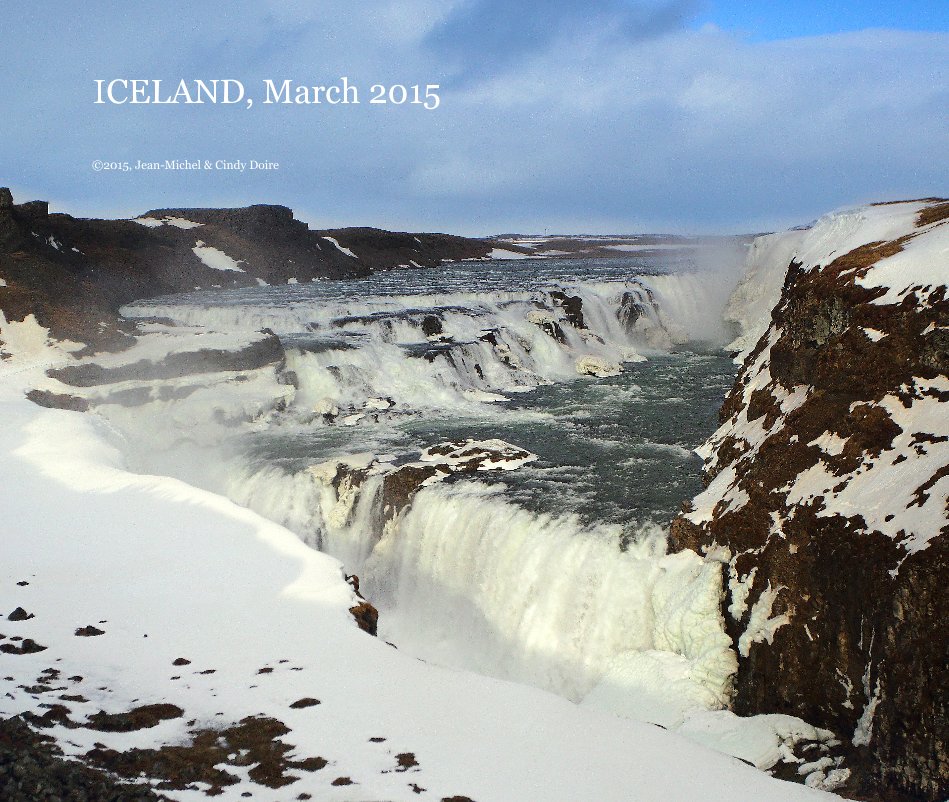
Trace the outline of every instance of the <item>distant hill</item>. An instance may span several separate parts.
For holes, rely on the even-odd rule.
[[[372,228],[350,228],[316,231],[294,218],[291,208],[264,204],[232,209],[165,209],[150,211],[133,220],[86,219],[48,212],[48,204],[42,201],[14,204],[10,189],[0,188],[0,308],[8,320],[20,320],[31,313],[56,336],[103,347],[119,347],[125,338],[116,312],[122,304],[138,298],[216,287],[236,287],[367,276],[374,272],[404,267],[432,267],[447,261],[488,258],[495,245],[489,241],[441,234],[391,232]]]

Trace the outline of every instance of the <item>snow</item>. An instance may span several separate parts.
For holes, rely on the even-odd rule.
[[[682,655],[660,650],[624,651],[614,659],[607,673],[600,682],[582,701],[582,705],[616,713],[640,721],[647,721],[674,730],[696,709],[721,707],[721,701],[713,696],[699,683],[695,681],[692,662]]]
[[[0,610],[24,606],[35,618],[5,624],[4,632],[35,638],[46,651],[6,658],[0,714],[11,715],[54,701],[68,706],[75,721],[101,709],[115,713],[159,700],[182,706],[185,715],[140,732],[110,733],[56,726],[48,730],[68,754],[81,754],[97,742],[114,749],[184,742],[190,718],[203,727],[225,726],[251,715],[275,716],[293,730],[285,738],[299,758],[320,755],[331,762],[323,771],[303,772],[294,784],[264,792],[262,798],[283,802],[306,792],[322,800],[352,800],[354,787],[331,786],[334,777],[351,776],[360,799],[418,799],[408,782],[418,782],[435,799],[462,793],[481,802],[518,802],[526,799],[627,801],[631,787],[645,800],[818,800],[819,792],[778,781],[670,732],[571,703],[543,691],[423,663],[359,631],[347,611],[356,600],[337,560],[308,548],[293,533],[221,497],[167,477],[129,472],[116,430],[95,415],[40,408],[25,400],[22,391],[46,380],[43,370],[68,358],[47,344],[46,332],[32,322],[1,325],[0,337],[16,354],[0,365],[0,486],[4,487],[3,562],[0,568]],[[670,555],[665,599],[685,592],[683,569],[705,588],[712,585],[697,557]],[[67,686],[90,701],[62,701],[58,691],[29,693],[25,689],[50,664],[64,676],[83,676]],[[243,793],[262,794],[246,773],[231,769],[241,782],[225,788],[221,799],[240,800]],[[413,752],[420,765],[406,774],[394,770],[396,753]],[[76,638],[73,630],[93,623],[106,632],[100,637]],[[288,705],[303,696],[319,697],[320,706],[295,711]],[[204,799],[200,791],[164,791],[173,800]],[[674,621],[663,618],[657,637],[677,637]],[[685,657],[700,659],[704,642],[683,645]],[[172,667],[178,656],[191,660],[190,666]],[[670,761],[689,770],[668,771]]]
[[[949,477],[944,477],[932,485],[925,497],[917,496],[917,490],[949,461],[949,442],[937,440],[947,434],[945,403],[938,400],[938,394],[949,391],[949,382],[943,377],[928,379],[916,377],[913,382],[919,396],[907,407],[899,397],[890,394],[877,403],[902,430],[893,440],[892,447],[875,459],[866,458],[853,473],[838,476],[821,461],[798,475],[788,488],[788,504],[806,503],[820,496],[824,497],[823,507],[817,512],[821,517],[861,515],[868,527],[899,541],[908,553],[924,550],[945,524],[945,500],[949,487]],[[821,448],[832,455],[831,443],[842,449],[832,436],[820,439]],[[924,442],[933,436],[937,442]]]
[[[927,294],[926,289],[932,290],[949,283],[949,225],[945,220],[923,229],[905,244],[901,251],[876,263],[864,277],[856,279],[859,285],[865,287],[885,287],[887,291],[872,302],[879,305],[899,303],[909,288],[922,287],[923,300]]]
[[[27,315],[22,322],[7,322],[4,312],[0,309],[0,354],[5,354],[9,356],[15,354],[22,358],[34,358],[46,354],[49,338],[49,330],[39,324],[33,314]]]
[[[804,232],[795,256],[805,270],[826,266],[836,258],[844,255],[859,247],[878,242],[889,242],[914,231],[917,216],[929,203],[918,201],[863,207],[828,214],[819,219],[812,227]]]
[[[169,216],[162,219],[166,224],[175,227],[183,229],[189,229],[202,226],[203,224],[191,221],[179,217]]]
[[[112,368],[144,361],[156,363],[173,353],[189,353],[204,350],[227,351],[239,351],[255,343],[268,339],[270,335],[260,332],[219,332],[196,326],[168,326],[161,323],[141,323],[138,330],[146,336],[137,337],[133,345],[123,351],[98,353],[81,361],[100,365],[107,368]]]
[[[520,260],[532,258],[530,255],[508,250],[501,248],[493,248],[486,258],[496,260]]]
[[[476,458],[479,463],[478,470],[515,470],[537,459],[536,455],[519,448],[499,439],[479,440],[469,439],[461,443],[450,443],[433,446],[423,451],[419,459],[421,463],[434,463],[443,465],[452,471],[458,470]]]
[[[847,440],[832,432],[828,432],[807,444],[816,446],[829,456],[837,456],[843,453]]]
[[[198,240],[194,248],[192,249],[195,254],[207,267],[221,271],[245,272],[240,266],[242,260],[235,260],[220,250],[210,246],[205,245],[204,241]]]
[[[358,259],[358,256],[351,250],[341,245],[335,238],[328,236],[322,236],[323,239],[328,241],[334,245],[337,249],[346,255],[355,259]]]
[[[623,244],[609,245],[603,246],[607,249],[623,252],[651,251],[660,250],[694,249],[701,246],[690,243],[655,243],[653,244]]]
[[[949,251],[949,226],[945,220],[916,229],[917,215],[930,204],[921,200],[886,205],[866,206],[825,215],[810,228],[763,236],[755,239],[747,257],[744,277],[726,307],[726,318],[739,326],[740,334],[728,348],[739,353],[736,361],[741,361],[768,329],[771,311],[777,305],[789,264],[795,260],[807,271],[823,266],[859,247],[878,242],[890,242],[905,236],[911,237],[900,252],[874,264],[863,278],[857,277],[856,284],[866,287],[885,287],[887,291],[873,302],[877,304],[899,303],[907,290],[912,287],[933,288],[947,284],[946,262]]]
[[[679,728],[679,732],[687,734],[691,739],[745,760],[762,769],[769,769],[783,760],[798,762],[791,750],[794,744],[802,740],[829,743],[834,739],[830,731],[814,727],[795,717],[779,714],[761,715],[749,718],[742,718],[727,710],[699,713],[690,718]]]
[[[183,218],[171,216],[167,216],[162,218],[143,217],[135,218],[132,221],[149,228],[156,228],[164,225],[168,225],[182,229],[190,229],[202,226],[205,224],[190,221]]]
[[[6,287],[8,286],[6,280],[2,278],[0,278],[0,287]]]

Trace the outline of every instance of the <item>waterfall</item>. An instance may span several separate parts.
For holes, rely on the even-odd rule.
[[[123,311],[159,326],[193,326],[224,333],[270,329],[280,337],[286,357],[277,372],[289,402],[254,424],[254,432],[269,428],[320,444],[312,459],[287,462],[241,452],[242,430],[228,432],[213,458],[205,449],[215,440],[214,415],[206,413],[200,430],[182,435],[184,414],[175,415],[173,438],[202,445],[162,455],[136,428],[140,414],[115,410],[111,420],[143,444],[142,467],[177,473],[289,527],[310,545],[338,557],[360,579],[362,592],[381,610],[380,635],[421,658],[537,686],[572,699],[675,727],[691,708],[716,709],[727,705],[735,663],[719,610],[720,566],[690,553],[666,555],[664,532],[655,525],[584,524],[566,499],[562,513],[538,513],[512,502],[503,485],[437,472],[416,453],[387,453],[377,438],[409,420],[505,417],[505,401],[533,388],[617,375],[630,365],[688,343],[728,341],[721,314],[727,292],[712,275],[670,274],[595,281],[549,281],[530,287],[359,294],[329,284],[139,302]],[[191,409],[204,402],[195,394]]]
[[[727,293],[713,275],[679,274],[637,277],[633,280],[558,284],[527,291],[462,292],[414,295],[385,295],[366,298],[324,297],[263,307],[254,303],[207,304],[147,302],[123,309],[127,316],[166,319],[219,331],[269,329],[282,336],[295,383],[297,408],[316,411],[343,410],[351,414],[377,409],[382,398],[402,412],[504,400],[506,394],[576,378],[579,374],[608,375],[620,372],[622,364],[639,361],[649,354],[698,340],[726,343],[720,312]]]

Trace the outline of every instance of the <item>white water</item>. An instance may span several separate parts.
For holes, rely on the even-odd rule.
[[[608,366],[642,360],[645,355],[696,340],[722,343],[729,339],[720,315],[728,290],[715,276],[687,275],[646,275],[633,280],[558,284],[556,290],[581,301],[585,329],[570,325],[566,312],[547,288],[510,291],[377,295],[366,299],[330,295],[323,285],[308,288],[310,301],[285,290],[283,295],[246,291],[230,304],[142,304],[125,309],[126,315],[166,317],[183,324],[205,326],[216,331],[269,329],[289,339],[288,362],[299,382],[296,403],[299,408],[360,411],[371,398],[391,398],[397,409],[415,411],[496,400],[498,394],[529,390],[541,384],[573,380],[585,361]],[[426,320],[437,320],[438,333],[426,335],[422,328]],[[553,325],[563,344],[549,334]]]
[[[137,305],[126,310],[129,316],[162,317],[223,332],[244,332],[266,327],[282,335],[296,387],[274,385],[291,401],[286,411],[268,414],[242,429],[222,429],[217,420],[232,418],[227,405],[249,408],[236,384],[232,403],[224,386],[215,387],[214,408],[201,412],[201,396],[160,406],[172,423],[142,429],[142,409],[103,408],[128,437],[142,469],[172,473],[225,495],[296,531],[307,542],[340,558],[381,613],[380,635],[421,658],[535,685],[571,698],[675,727],[692,708],[716,709],[726,706],[735,660],[720,617],[718,567],[691,554],[665,555],[664,532],[643,522],[633,527],[581,522],[583,498],[562,497],[558,514],[532,512],[506,498],[503,485],[461,481],[422,489],[403,513],[391,520],[383,515],[381,497],[385,462],[359,486],[331,483],[338,460],[363,467],[388,450],[397,461],[417,458],[417,448],[453,435],[452,423],[494,427],[549,426],[551,433],[570,423],[557,411],[504,404],[534,387],[597,381],[579,376],[578,367],[586,359],[605,366],[634,365],[686,342],[727,342],[721,314],[729,288],[713,275],[584,276],[566,281],[499,281],[510,288],[436,288],[440,274],[431,272],[391,277],[373,293],[354,298],[354,282],[194,296]],[[689,459],[683,444],[656,442],[652,450],[665,459]],[[581,300],[584,327],[575,326],[557,291]],[[604,398],[636,397],[640,389],[627,380]],[[255,454],[249,444],[279,435],[280,445]],[[623,445],[621,432],[616,441],[603,440],[602,459]],[[330,459],[330,471],[305,468]],[[619,453],[632,466],[640,457]],[[536,470],[558,471],[557,461]]]
[[[718,625],[719,565],[707,564],[693,554],[665,556],[665,533],[648,530],[624,552],[619,549],[620,533],[615,527],[585,528],[572,516],[557,518],[533,515],[498,498],[498,492],[474,483],[422,490],[407,514],[374,548],[363,575],[370,593],[386,609],[399,611],[382,633],[425,658],[535,685],[580,701],[628,654],[660,650],[679,655],[691,677],[708,682],[704,685],[706,706],[721,707],[727,700],[728,679],[735,667],[728,640]],[[638,680],[630,677],[629,692],[637,691]]]

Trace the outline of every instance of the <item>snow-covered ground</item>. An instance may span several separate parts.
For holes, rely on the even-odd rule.
[[[817,800],[818,791],[777,781],[754,768],[663,729],[569,701],[537,689],[426,664],[359,630],[348,609],[359,602],[336,560],[310,548],[289,531],[225,499],[172,478],[132,473],[124,465],[121,435],[97,415],[37,407],[23,396],[31,387],[70,393],[43,372],[71,360],[33,321],[10,325],[0,318],[0,338],[8,355],[0,364],[0,487],[4,493],[0,610],[5,618],[19,606],[32,618],[2,621],[2,715],[48,711],[51,704],[65,705],[70,721],[82,723],[100,709],[113,714],[156,702],[176,705],[183,712],[150,728],[121,733],[55,725],[48,730],[69,755],[85,754],[95,743],[119,750],[188,743],[191,731],[226,728],[250,716],[271,716],[290,729],[281,739],[294,747],[291,759],[324,758],[326,767],[287,770],[297,781],[278,789],[262,788],[236,752],[221,766],[239,781],[223,788],[222,798],[297,799],[302,792],[321,800],[470,798],[479,802],[537,800]],[[788,717],[763,717],[744,724],[723,711],[687,719],[692,738],[719,746],[763,767],[775,762],[797,736],[826,741],[830,736]],[[618,666],[614,690],[643,667]],[[176,799],[205,798],[199,791],[163,791]],[[25,641],[30,638],[44,650],[18,655]]]

